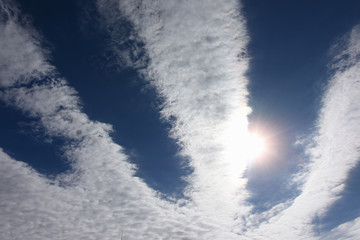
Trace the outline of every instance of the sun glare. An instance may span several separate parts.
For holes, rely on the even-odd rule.
[[[232,120],[230,121],[226,132],[224,135],[224,145],[226,150],[224,152],[226,161],[229,163],[230,171],[236,176],[247,168],[255,163],[260,163],[267,158],[267,155],[272,152],[269,148],[267,140],[268,136],[267,132],[258,127],[255,131],[251,131],[248,127],[248,119],[241,114],[239,114],[234,116]]]
[[[249,134],[246,140],[245,139],[245,144],[244,151],[246,152],[245,156],[246,156],[251,160],[261,156],[265,149],[265,143],[264,139],[260,136],[256,134],[252,133],[249,133]]]

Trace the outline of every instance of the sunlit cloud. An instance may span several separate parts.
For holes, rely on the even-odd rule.
[[[0,98],[7,104],[38,120],[45,133],[51,137],[56,137],[65,139],[64,153],[71,162],[72,169],[71,173],[65,173],[52,180],[38,174],[28,166],[11,158],[2,151],[0,156],[1,164],[1,207],[2,215],[1,239],[45,239],[55,237],[66,239],[77,239],[85,237],[91,239],[113,239],[122,236],[133,239],[153,239],[158,238],[169,239],[198,238],[231,238],[235,236],[196,210],[190,210],[163,200],[139,178],[135,177],[135,166],[130,164],[121,146],[114,143],[110,137],[111,126],[90,120],[87,115],[83,113],[75,90],[67,85],[66,81],[58,77],[54,71],[41,79],[32,68],[24,68],[24,74],[29,80],[38,80],[33,84],[1,89]],[[20,33],[27,32],[8,12],[2,24],[9,28],[12,26],[21,29]],[[35,47],[25,59],[33,60],[31,53],[44,59],[40,65],[50,66],[39,47]],[[13,37],[19,38],[21,43],[28,34],[18,34]],[[13,49],[23,49],[20,44]],[[2,58],[4,62],[12,59]],[[15,77],[12,82],[18,82]]]
[[[280,212],[274,211],[278,206],[268,212],[271,214],[264,219],[267,223],[261,224],[254,236],[259,235],[263,232],[276,238],[287,239],[293,238],[298,239],[308,239],[322,237],[323,233],[316,230],[314,224],[314,220],[323,218],[331,205],[341,198],[349,172],[356,166],[360,159],[359,143],[357,139],[360,133],[358,125],[360,121],[360,103],[359,99],[360,89],[359,81],[360,75],[360,62],[358,57],[360,52],[358,41],[360,35],[359,26],[355,26],[352,31],[340,40],[334,48],[338,50],[337,54],[334,58],[335,62],[332,66],[334,72],[326,87],[322,100],[322,104],[317,122],[317,130],[311,138],[312,143],[307,146],[308,156],[311,162],[303,173],[300,179],[304,182],[300,195],[287,205],[280,204],[284,210]],[[347,227],[351,228],[359,223],[357,218],[352,222],[346,223],[331,231],[335,239],[352,239],[356,234],[355,230],[343,231]],[[330,239],[329,235],[323,239]]]
[[[50,62],[48,52],[42,48],[42,38],[10,2],[0,0],[1,16],[0,54],[0,100],[35,121],[49,138],[59,138],[63,140],[62,150],[72,169],[52,179],[40,174],[26,164],[16,160],[0,148],[0,239],[9,239],[141,239],[356,239],[359,235],[359,217],[339,224],[326,233],[315,229],[314,221],[325,216],[329,208],[341,198],[349,172],[359,163],[360,109],[360,57],[360,29],[357,25],[332,48],[335,57],[331,65],[332,75],[323,94],[315,132],[308,138],[311,143],[305,146],[309,162],[290,180],[300,186],[300,194],[293,199],[288,199],[265,211],[254,213],[248,198],[251,193],[247,186],[246,170],[258,164],[274,151],[266,131],[248,131],[248,117],[251,111],[247,101],[248,95],[246,73],[249,61],[245,50],[249,39],[239,3],[235,1],[201,1],[193,2],[167,1],[97,1],[97,7],[104,25],[112,29],[111,36],[116,41],[118,26],[124,18],[132,24],[135,55],[146,55],[134,61],[129,52],[113,50],[122,60],[112,64],[124,64],[136,68],[155,89],[162,100],[161,117],[171,123],[170,136],[176,140],[193,171],[186,179],[188,184],[185,193],[186,198],[169,201],[136,176],[136,167],[120,145],[111,139],[112,125],[93,120],[84,113],[78,93],[61,75]]]
[[[171,136],[177,140],[182,149],[182,154],[190,159],[190,165],[194,171],[187,179],[189,184],[186,193],[198,207],[210,215],[226,224],[233,223],[233,219],[247,212],[249,208],[240,203],[245,201],[247,195],[245,189],[246,179],[242,178],[247,165],[244,155],[247,132],[247,116],[250,111],[247,105],[247,79],[243,76],[248,67],[248,61],[245,50],[248,40],[244,19],[240,14],[241,7],[237,1],[227,1],[223,2],[211,1],[188,2],[168,1],[154,1],[150,2],[134,1],[119,1],[119,9],[109,9],[109,1],[101,1],[97,2],[101,13],[105,16],[111,16],[124,15],[129,19],[143,42],[150,61],[147,67],[142,72],[147,80],[154,86],[163,100],[162,116],[172,123]],[[108,21],[111,25],[122,24],[114,17]],[[240,221],[235,228],[242,228]]]

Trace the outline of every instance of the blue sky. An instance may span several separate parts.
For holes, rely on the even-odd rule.
[[[297,239],[358,239],[360,235],[359,175],[360,95],[360,16],[357,10],[360,6],[357,1],[231,1],[131,1],[125,0],[69,1],[19,1],[1,0],[0,37],[0,130],[0,177],[0,233],[1,239]],[[254,134],[261,138],[265,146],[263,152],[255,156],[256,145],[252,144]]]

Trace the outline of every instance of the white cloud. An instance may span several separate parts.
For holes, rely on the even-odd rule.
[[[337,227],[320,239],[338,240],[336,239],[351,240],[355,240],[359,238],[360,234],[360,218],[357,218],[352,221],[342,224]]]
[[[247,79],[243,76],[249,64],[244,50],[248,41],[244,20],[240,14],[240,5],[237,1],[119,1],[119,8],[108,8],[109,1],[98,0],[99,11],[105,16],[114,16],[108,19],[108,23],[113,25],[120,24],[118,15],[123,14],[130,20],[144,44],[150,61],[146,69],[142,72],[155,88],[164,101],[161,113],[164,118],[172,122],[173,126],[171,133],[182,148],[182,154],[188,157],[194,172],[188,179],[189,185],[186,193],[192,198],[193,202],[207,214],[217,219],[223,224],[234,224],[234,218],[247,212],[249,208],[242,204],[248,195],[244,189],[246,181],[242,176],[246,167],[246,161],[241,154],[241,140],[247,131],[247,115],[249,111],[247,104]],[[235,229],[240,230],[242,217],[239,217]]]
[[[341,47],[340,54],[333,58],[336,62],[333,66],[335,71],[329,82],[322,99],[322,105],[317,123],[317,130],[312,138],[313,144],[307,148],[311,162],[304,176],[305,181],[300,195],[281,212],[277,212],[275,216],[270,218],[269,222],[261,225],[255,233],[259,235],[266,234],[283,239],[301,239],[322,238],[324,233],[317,233],[315,228],[314,221],[323,217],[331,205],[341,198],[349,173],[360,160],[360,144],[358,140],[360,133],[360,65],[358,40],[360,35],[360,29],[358,25],[338,43]],[[351,226],[357,222],[345,224],[332,231],[334,236],[347,226]],[[352,230],[350,239],[359,238],[358,232]],[[347,232],[343,231],[336,239],[346,239]]]
[[[200,213],[186,208],[182,208],[159,199],[142,181],[127,174],[119,160],[119,152],[109,153],[109,143],[105,142],[103,146],[98,147],[101,143],[97,142],[95,147],[91,145],[78,149],[77,154],[80,164],[86,165],[77,182],[64,188],[39,175],[27,165],[12,159],[1,150],[0,155],[1,171],[0,184],[2,190],[0,195],[1,201],[0,207],[2,215],[0,222],[1,230],[0,235],[1,239],[115,239],[123,234],[125,239],[236,239],[236,235],[227,232],[217,226],[209,219],[204,219]]]
[[[59,176],[53,181],[39,174],[26,164],[16,161],[0,149],[0,239],[117,239],[123,234],[125,239],[336,239],[355,239],[359,237],[359,219],[339,225],[330,232],[319,235],[314,231],[313,219],[324,215],[330,205],[340,198],[349,172],[359,160],[359,152],[360,88],[359,84],[360,70],[358,37],[360,27],[355,27],[351,33],[340,42],[346,45],[335,59],[335,72],[324,94],[313,146],[308,149],[312,162],[308,168],[301,194],[293,201],[282,203],[259,215],[251,215],[246,202],[245,179],[241,178],[246,166],[246,160],[241,161],[241,148],[235,144],[247,130],[247,81],[243,76],[248,64],[246,58],[238,55],[246,45],[247,37],[243,20],[239,14],[237,2],[229,1],[186,2],[170,1],[158,2],[120,1],[121,10],[132,22],[145,45],[151,62],[143,72],[164,100],[162,116],[173,123],[172,136],[178,140],[195,171],[189,178],[188,194],[192,201],[180,200],[174,204],[164,200],[141,179],[134,176],[136,166],[130,163],[121,146],[113,142],[109,135],[112,130],[110,125],[91,120],[82,110],[76,91],[54,73],[56,69],[49,64],[36,32],[29,24],[21,24],[22,20],[2,2],[0,27],[6,32],[0,36],[0,44],[9,44],[9,51],[0,51],[1,66],[0,70],[1,84],[0,99],[11,106],[38,120],[45,133],[52,137],[61,137],[67,141],[63,151],[71,162],[73,171]],[[103,14],[118,10],[106,8],[108,2],[97,1]],[[34,80],[40,80],[32,84],[25,84]]]
[[[18,14],[18,10],[8,1],[0,1],[0,19],[4,20],[0,22],[0,31],[2,36],[0,39],[0,47],[1,51],[0,58],[0,87],[8,87],[17,84],[26,83],[35,78],[40,78],[50,73],[54,69],[46,62],[46,52],[38,47],[40,43],[40,37],[23,18],[19,19]]]
[[[18,43],[30,41],[29,45],[34,46],[19,63],[17,68],[7,67],[1,70],[0,75],[9,77],[4,79],[3,88],[0,93],[1,100],[38,120],[49,137],[60,137],[68,141],[64,147],[65,155],[71,160],[73,171],[59,176],[54,181],[41,176],[25,164],[16,161],[0,150],[1,171],[0,180],[2,190],[0,196],[1,206],[0,233],[1,239],[116,239],[123,234],[126,239],[235,239],[236,235],[217,225],[214,220],[205,216],[196,208],[179,207],[181,203],[170,203],[162,199],[140,179],[134,176],[134,165],[130,164],[120,146],[113,142],[109,135],[112,126],[90,120],[81,110],[76,91],[67,85],[67,81],[57,78],[54,73],[42,78],[29,62],[40,57],[43,50],[36,45],[36,40],[28,38],[29,32],[36,32],[32,29],[20,27],[15,19],[7,19],[2,25],[11,24],[23,34],[14,35]],[[0,52],[1,59],[16,59],[18,54],[15,50],[22,52],[21,45],[14,47],[14,52]],[[49,66],[43,57],[38,66]],[[31,84],[24,84],[34,79],[41,80]],[[21,75],[17,74],[17,70],[23,65]],[[8,38],[8,35],[1,35],[0,39]],[[17,85],[20,81],[24,85]],[[22,80],[25,75],[26,81]]]

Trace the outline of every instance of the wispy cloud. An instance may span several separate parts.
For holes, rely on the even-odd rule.
[[[46,52],[37,46],[40,44],[40,36],[31,28],[30,23],[23,18],[19,17],[19,12],[12,2],[8,1],[0,1],[0,19],[2,20],[0,23],[0,29],[2,36],[0,39],[0,47],[1,51],[0,60],[0,87],[8,87],[17,84],[26,83],[32,79],[42,77],[50,73],[54,69],[45,60],[46,56]]]
[[[144,42],[146,51],[150,60],[147,68],[142,71],[144,75],[156,89],[163,100],[162,116],[173,124],[171,136],[177,140],[182,149],[182,154],[190,159],[190,165],[194,171],[187,179],[189,183],[186,194],[191,198],[193,203],[209,215],[213,215],[224,224],[234,223],[233,219],[249,210],[243,203],[247,195],[245,189],[246,180],[242,176],[246,168],[246,159],[241,154],[241,140],[247,132],[247,115],[249,111],[247,104],[247,79],[243,76],[248,66],[248,61],[245,50],[248,40],[244,19],[240,14],[241,7],[237,1],[182,1],[119,1],[119,9],[109,8],[109,1],[98,0],[98,5],[101,12],[104,16],[115,16],[121,14],[125,16],[130,20],[140,39]],[[114,17],[108,20],[109,24],[116,25],[121,23]]]
[[[359,43],[360,29],[357,25],[351,32],[341,39],[333,49],[337,49],[332,68],[333,74],[324,92],[322,99],[322,104],[317,122],[317,129],[311,140],[312,144],[308,145],[307,150],[311,162],[302,176],[303,185],[301,194],[290,204],[285,205],[285,210],[278,212],[255,232],[260,235],[262,231],[277,238],[286,239],[293,238],[297,239],[322,238],[325,234],[317,230],[320,226],[313,225],[322,219],[327,212],[330,206],[342,197],[345,184],[350,172],[360,160],[360,145],[358,139],[360,132],[359,124],[360,120],[360,65],[359,56],[360,50]],[[352,222],[343,224],[331,232],[336,239],[354,239],[356,231],[351,230],[358,222],[358,218]],[[348,231],[343,231],[349,227]],[[348,238],[344,236],[353,236]]]
[[[58,137],[65,140],[64,153],[71,162],[72,171],[51,179],[39,174],[26,164],[16,161],[0,149],[0,239],[119,239],[122,234],[127,239],[350,239],[359,237],[359,218],[342,224],[327,232],[319,232],[315,229],[314,220],[322,218],[332,204],[342,197],[345,181],[360,159],[359,152],[360,92],[359,27],[355,27],[351,32],[339,41],[333,66],[333,74],[324,94],[312,146],[308,146],[308,156],[311,162],[304,172],[301,193],[297,198],[277,205],[268,211],[253,216],[247,202],[246,180],[243,176],[246,166],[246,157],[242,153],[242,138],[247,132],[247,79],[243,77],[248,65],[245,49],[248,38],[237,1],[198,1],[194,2],[160,1],[108,1],[98,0],[99,12],[106,15],[107,24],[118,25],[119,16],[126,17],[133,25],[137,37],[136,44],[143,42],[149,62],[143,63],[136,62],[134,67],[148,67],[139,70],[156,89],[163,100],[162,116],[173,124],[171,136],[177,140],[194,171],[188,178],[189,185],[186,193],[190,200],[179,199],[174,203],[162,199],[161,194],[148,187],[141,178],[135,177],[136,167],[130,163],[121,146],[115,143],[109,135],[112,130],[110,125],[92,120],[82,111],[78,93],[62,79],[48,60],[47,53],[41,46],[41,37],[29,24],[21,18],[19,12],[6,1],[0,1],[1,13],[0,27],[4,34],[0,35],[0,46],[5,50],[0,52],[0,100],[37,120],[48,137]]]
[[[236,235],[216,224],[215,220],[204,215],[196,208],[180,207],[181,203],[170,203],[162,199],[140,179],[134,176],[135,166],[129,163],[127,157],[120,146],[113,142],[109,135],[112,126],[90,120],[87,115],[83,113],[75,90],[67,85],[66,80],[59,78],[55,68],[48,62],[37,40],[29,37],[35,30],[28,25],[25,29],[12,12],[5,11],[1,24],[15,33],[14,51],[0,56],[5,66],[10,66],[11,61],[19,56],[18,49],[22,60],[18,63],[23,72],[17,76],[17,68],[5,67],[1,72],[3,84],[0,94],[1,100],[36,119],[50,137],[59,137],[65,140],[64,152],[71,162],[73,171],[59,176],[53,181],[41,176],[25,164],[15,161],[2,151],[0,152],[1,170],[1,205],[2,217],[0,221],[2,239],[43,239],[56,237],[62,239],[115,239],[122,235],[130,239],[202,239],[216,238],[235,239]],[[38,68],[47,70],[40,72],[29,63],[34,59],[38,59]],[[32,50],[23,52],[23,47],[32,46]],[[1,1],[2,8],[7,9],[6,5]],[[8,38],[8,35],[2,35],[0,38]],[[27,45],[22,45],[25,41],[29,41]]]
[[[348,240],[355,239],[359,238],[360,234],[360,218],[356,218],[355,220],[344,223],[340,225],[334,229],[329,233],[324,234],[325,236],[321,238],[323,239],[328,239],[332,240],[341,239]]]

